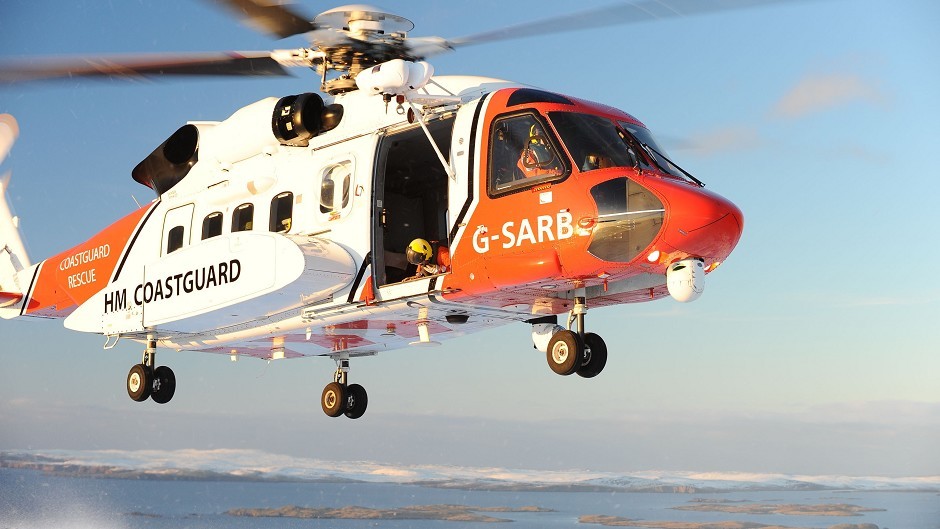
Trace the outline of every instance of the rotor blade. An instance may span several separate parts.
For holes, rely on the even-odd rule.
[[[166,75],[201,76],[282,76],[289,75],[282,65],[272,58],[271,52],[218,52],[214,53],[118,55],[108,56],[47,58],[0,62],[0,83],[5,83],[83,77],[137,78],[145,76]]]
[[[644,22],[667,18],[673,18],[754,7],[786,2],[787,0],[638,0],[614,4],[604,7],[516,25],[458,38],[445,40],[446,45],[441,45],[437,51],[442,52],[452,48],[490,42],[622,24]]]
[[[284,38],[309,32],[318,29],[317,25],[303,16],[284,5],[279,3],[275,4],[270,0],[209,0],[214,3],[222,6],[239,15],[244,23],[258,30],[272,34],[280,38]]]

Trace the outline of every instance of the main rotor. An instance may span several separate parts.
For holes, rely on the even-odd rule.
[[[335,7],[311,19],[276,0],[205,0],[219,5],[235,13],[244,23],[279,39],[302,35],[310,42],[308,47],[268,51],[114,55],[90,57],[40,58],[12,61],[0,59],[0,83],[81,77],[102,77],[135,78],[143,76],[181,75],[194,76],[255,76],[288,75],[287,67],[309,67],[320,74],[322,91],[333,94],[356,90],[355,77],[362,71],[395,59],[417,61],[464,46],[622,24],[702,14],[785,2],[794,0],[628,0],[602,7],[496,29],[459,38],[425,37],[407,36],[415,25],[408,19],[373,6],[358,4]]]
[[[361,71],[394,59],[417,61],[423,59],[427,54],[450,49],[444,44],[435,47],[433,43],[445,43],[444,38],[409,39],[407,33],[414,28],[413,22],[401,16],[386,12],[374,6],[358,4],[342,6],[325,11],[308,23],[303,23],[301,18],[284,6],[264,5],[265,13],[252,12],[259,5],[253,0],[216,0],[224,5],[238,8],[245,17],[248,24],[265,29],[278,36],[289,36],[302,31],[312,47],[293,50],[275,50],[271,55],[272,59],[282,66],[305,66],[316,70],[321,76],[321,90],[333,94],[356,89],[355,76]],[[425,44],[423,51],[414,49],[414,44]]]

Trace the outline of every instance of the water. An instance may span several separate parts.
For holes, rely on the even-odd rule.
[[[292,506],[339,507],[353,505],[375,508],[392,508],[413,505],[444,504],[519,507],[536,505],[557,510],[550,513],[483,513],[515,521],[513,529],[580,526],[584,529],[603,526],[578,524],[579,515],[597,514],[627,517],[632,519],[709,522],[733,520],[796,527],[828,527],[841,523],[874,523],[882,529],[940,529],[940,494],[905,492],[744,492],[713,494],[542,492],[501,492],[444,490],[405,485],[365,483],[300,483],[130,480],[50,476],[31,470],[0,469],[0,529],[79,528],[115,529],[214,528],[329,528],[352,529],[382,527],[401,529],[443,527],[458,529],[494,528],[488,523],[399,520],[332,520],[234,517],[223,514],[227,509]],[[695,499],[746,501],[765,503],[846,503],[884,510],[851,517],[728,514],[672,510]]]

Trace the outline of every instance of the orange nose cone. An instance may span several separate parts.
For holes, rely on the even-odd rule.
[[[722,196],[703,189],[688,188],[672,190],[668,197],[668,213],[663,234],[664,241],[678,250],[700,257],[721,260],[725,259],[732,251],[740,239],[743,229],[743,214],[737,206]]]

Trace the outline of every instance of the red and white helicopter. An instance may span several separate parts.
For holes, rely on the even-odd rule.
[[[705,278],[727,258],[742,235],[742,212],[670,160],[639,119],[609,106],[502,80],[468,76],[434,76],[426,57],[462,46],[595,24],[599,16],[623,22],[728,8],[726,2],[638,2],[456,39],[408,37],[411,21],[367,5],[334,8],[309,21],[290,8],[257,0],[218,0],[277,37],[304,33],[312,44],[308,48],[249,54],[204,54],[34,61],[0,64],[0,81],[16,82],[67,76],[184,75],[282,75],[289,66],[314,68],[321,76],[321,92],[268,98],[243,107],[221,122],[191,122],[183,125],[133,169],[133,179],[155,191],[156,198],[79,245],[35,264],[30,262],[5,199],[0,201],[0,317],[61,318],[67,328],[106,336],[105,349],[125,338],[146,343],[142,361],[129,370],[126,389],[133,400],[166,403],[175,395],[176,379],[171,368],[156,364],[156,347],[272,359],[327,355],[337,363],[334,379],[323,390],[321,404],[326,415],[359,418],[366,410],[367,394],[361,385],[349,383],[350,359],[402,347],[428,345],[507,323],[529,323],[533,342],[555,373],[593,378],[603,370],[608,356],[606,343],[585,324],[587,309],[670,297],[686,303],[702,295]],[[0,157],[5,156],[16,135],[15,120],[0,120]]]

